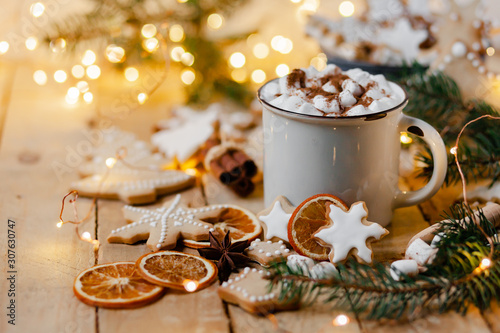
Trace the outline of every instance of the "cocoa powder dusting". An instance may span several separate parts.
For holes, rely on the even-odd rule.
[[[304,71],[300,69],[294,69],[287,77],[287,84],[288,88],[291,88],[296,87],[296,83],[298,82],[300,88],[305,88],[305,85],[306,75]]]

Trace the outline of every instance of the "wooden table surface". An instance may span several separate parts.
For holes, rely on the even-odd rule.
[[[62,197],[67,193],[69,182],[78,178],[76,170],[78,158],[70,154],[72,150],[81,149],[88,138],[84,133],[88,120],[95,115],[90,107],[70,108],[64,104],[60,88],[54,87],[39,88],[31,80],[32,70],[3,65],[0,69],[0,131],[1,135],[0,166],[0,220],[2,224],[0,235],[0,248],[3,256],[0,280],[0,301],[1,307],[0,332],[148,332],[301,332],[466,332],[500,332],[499,309],[495,304],[492,310],[482,313],[472,307],[465,317],[455,313],[433,314],[409,323],[362,321],[353,320],[345,327],[333,327],[332,319],[338,314],[323,306],[276,314],[277,326],[267,318],[254,316],[235,306],[224,304],[217,295],[217,283],[206,289],[192,294],[169,292],[155,304],[132,310],[109,310],[87,306],[76,299],[72,291],[73,278],[82,270],[95,264],[116,261],[134,261],[148,250],[144,244],[134,246],[106,243],[105,239],[111,230],[125,224],[121,212],[122,202],[99,199],[93,218],[80,231],[88,231],[103,243],[96,257],[90,244],[78,240],[71,225],[56,228]],[[440,219],[438,213],[456,198],[457,188],[443,189],[433,200],[421,205],[397,210],[388,236],[374,246],[375,256],[377,260],[391,260],[400,258],[409,239],[432,222]],[[249,199],[239,200],[218,184],[206,179],[202,185],[183,192],[181,200],[193,206],[216,203],[236,203],[258,213],[263,207],[262,200],[257,194]],[[7,296],[11,285],[7,282],[7,231],[9,219],[15,222],[15,301],[16,311],[15,326],[8,324],[7,307],[11,298]],[[146,105],[123,121],[123,128],[137,132],[145,140],[156,119],[162,115]],[[90,205],[91,199],[79,199],[80,212],[85,212]],[[54,170],[57,163],[71,165],[66,172],[57,174]],[[157,205],[170,198],[165,196]]]

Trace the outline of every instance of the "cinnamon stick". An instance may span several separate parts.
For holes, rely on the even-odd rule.
[[[254,176],[257,172],[257,167],[253,160],[247,155],[243,152],[238,150],[232,152],[232,156],[238,163],[241,167],[245,175],[245,176],[250,178]]]
[[[212,160],[210,163],[210,167],[213,173],[222,183],[227,185],[230,184],[236,180],[238,178],[234,178],[230,173],[230,172],[226,171],[223,166],[221,166],[218,160]]]
[[[246,178],[241,178],[241,179],[234,183],[231,187],[236,193],[237,194],[242,197],[246,197],[251,194],[254,190],[255,186],[251,180],[252,179]]]

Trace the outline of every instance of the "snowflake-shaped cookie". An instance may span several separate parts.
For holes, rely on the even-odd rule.
[[[265,239],[270,240],[282,240],[288,242],[288,229],[287,229],[289,220],[295,208],[284,196],[278,196],[271,205],[271,206],[257,215],[263,226]]]
[[[149,209],[130,206],[125,206],[123,209],[124,216],[127,221],[134,221],[134,222],[112,231],[107,240],[111,243],[121,243],[132,244],[142,240],[147,240],[147,245],[151,250],[170,249],[174,248],[179,238],[201,241],[208,239],[209,231],[214,231],[213,224],[204,221],[220,214],[222,210],[226,209],[228,205],[213,205],[197,208],[188,208],[180,204],[180,195],[178,194],[175,199],[165,204],[162,208],[154,209]]]
[[[365,202],[355,202],[347,212],[339,208],[334,205],[330,205],[328,215],[333,223],[332,225],[321,229],[313,235],[324,245],[331,248],[329,256],[331,262],[334,264],[345,260],[351,252],[359,261],[366,263],[372,263],[372,258],[371,241],[380,239],[390,232],[376,223],[366,221],[367,213]]]

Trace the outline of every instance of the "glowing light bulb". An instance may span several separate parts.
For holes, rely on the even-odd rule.
[[[67,79],[67,75],[65,71],[61,70],[57,70],[54,74],[54,80],[59,83],[62,83],[66,81]]]
[[[216,30],[220,28],[222,26],[223,22],[223,18],[220,14],[214,13],[212,14],[210,14],[207,19],[207,25],[212,29]]]
[[[192,66],[194,62],[194,57],[191,53],[187,52],[185,52],[185,53],[181,55],[180,59],[183,64],[187,66]]]
[[[46,84],[47,82],[47,77],[46,73],[42,70],[38,70],[34,72],[33,77],[34,80],[38,85],[42,86]]]
[[[453,155],[457,155],[458,147],[454,146],[455,147],[450,148],[450,153]]]
[[[151,53],[158,49],[159,45],[159,41],[155,38],[148,38],[142,42],[142,45],[145,50]]]
[[[143,93],[139,93],[137,97],[137,99],[140,104],[144,104],[148,97],[147,94]]]
[[[243,67],[246,61],[246,59],[244,55],[240,52],[235,52],[230,56],[229,61],[230,65],[235,68],[239,68]]]
[[[61,38],[57,38],[57,39],[51,41],[50,43],[50,47],[53,53],[60,53],[65,51],[66,47],[67,44],[65,39]]]
[[[96,59],[96,54],[91,50],[86,50],[83,56],[81,61],[83,65],[88,66],[89,66],[95,63]]]
[[[265,81],[266,79],[266,74],[263,70],[259,69],[257,69],[252,72],[251,77],[252,81],[256,83],[261,83]]]
[[[0,54],[4,54],[8,51],[9,47],[9,43],[6,41],[1,41],[0,44]]]
[[[488,258],[484,258],[484,260],[483,258],[480,264],[479,267],[481,270],[484,270],[490,267],[491,265],[491,260]]]
[[[195,80],[196,76],[194,71],[190,68],[185,68],[181,73],[181,80],[184,84],[189,85],[191,85]]]
[[[75,65],[74,67],[73,65],[71,72],[74,77],[78,79],[82,78],[85,74],[85,70],[83,66],[79,65]]]
[[[67,92],[67,96],[72,99],[77,99],[79,97],[80,93],[79,89],[75,87],[70,87]]]
[[[82,239],[86,241],[90,241],[91,240],[91,236],[89,232],[84,232],[81,237],[82,237]]]
[[[124,72],[125,77],[129,82],[133,82],[137,80],[139,77],[139,71],[134,67],[127,67]]]
[[[153,24],[146,24],[142,27],[141,32],[143,37],[146,38],[150,38],[154,37],[157,33],[157,30],[155,25]]]
[[[88,104],[92,103],[93,99],[93,94],[90,92],[85,92],[83,96],[83,100]]]
[[[63,221],[60,221],[56,224],[57,228],[61,228],[63,225]]]
[[[88,91],[89,89],[89,84],[85,81],[81,81],[77,82],[76,86],[79,91],[79,92],[84,93]]]
[[[350,321],[349,317],[343,314],[339,315],[333,320],[333,326],[343,326],[347,325]]]
[[[269,54],[269,48],[266,44],[262,43],[257,43],[253,48],[253,52],[254,56],[260,59],[262,59],[266,58]]]
[[[231,75],[232,79],[236,82],[241,83],[247,80],[247,71],[243,68],[237,68],[233,70],[232,69]]]
[[[279,64],[276,68],[276,74],[280,77],[282,77],[288,74],[289,74],[290,71],[289,66],[288,66],[285,64]]]
[[[184,38],[184,30],[181,25],[175,24],[170,27],[169,34],[169,38],[174,42],[179,42],[183,40]]]
[[[107,46],[105,53],[108,60],[109,61],[113,63],[120,63],[124,61],[125,57],[125,50],[121,47],[118,46],[114,44],[112,44]]]
[[[105,162],[106,166],[110,169],[113,168],[117,161],[117,159],[113,157],[108,157],[110,158],[107,158]]]
[[[100,68],[96,65],[90,65],[86,70],[86,75],[91,79],[96,79],[100,76],[101,72]]]
[[[33,50],[37,47],[38,43],[38,39],[36,37],[30,36],[32,37],[28,37],[25,42],[25,45],[28,50]]]
[[[339,8],[339,13],[344,17],[349,17],[353,15],[355,11],[355,7],[353,3],[350,1],[344,1],[340,3]]]
[[[186,291],[191,292],[193,292],[197,290],[199,285],[200,284],[196,281],[187,279],[183,281],[183,285]]]
[[[178,62],[180,62],[182,56],[185,52],[184,48],[183,48],[180,46],[176,46],[171,50],[171,54],[170,54],[173,61]]]
[[[493,56],[495,53],[495,49],[492,47],[488,47],[486,50],[487,55],[489,56]]]
[[[30,8],[30,12],[32,16],[37,18],[41,16],[44,12],[45,11],[45,7],[42,2],[37,2],[33,4],[32,4]]]
[[[409,134],[405,132],[401,132],[400,138],[400,142],[404,144],[409,144],[413,142],[412,138],[407,135]]]

